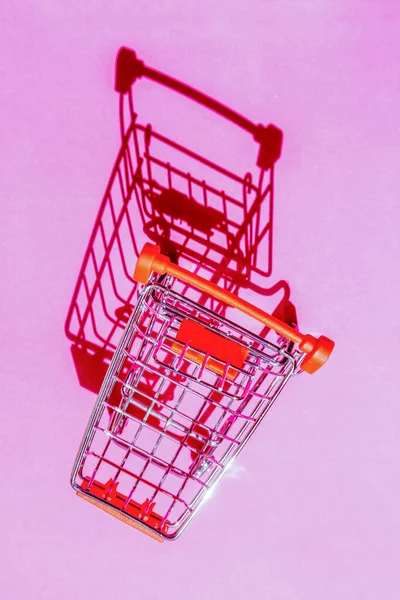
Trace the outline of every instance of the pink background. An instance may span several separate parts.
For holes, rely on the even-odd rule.
[[[399,223],[400,9],[390,0],[249,0],[147,2],[60,2],[2,2],[0,41],[1,220],[0,225],[2,299],[0,304],[2,417],[0,442],[2,543],[0,548],[1,596],[8,599],[119,598],[244,598],[284,600],[399,598],[399,376],[397,367]],[[335,339],[338,345],[329,364],[315,376],[304,375],[289,386],[216,492],[177,542],[159,545],[76,498],[69,486],[69,472],[95,396],[78,385],[63,324],[93,222],[119,143],[117,96],[113,90],[113,61],[120,45],[132,47],[150,65],[200,88],[257,122],[273,122],[285,131],[284,153],[276,168],[274,278],[288,278],[304,329],[323,333]]]

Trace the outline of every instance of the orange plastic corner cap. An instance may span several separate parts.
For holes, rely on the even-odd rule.
[[[153,271],[155,271],[161,274],[166,272],[165,268],[170,262],[169,258],[161,254],[159,246],[147,242],[143,248],[137,262],[134,273],[134,280],[142,284],[146,284],[148,281]]]
[[[312,349],[308,351],[301,365],[301,369],[307,373],[312,374],[315,372],[325,364],[329,358],[334,348],[334,342],[330,339],[324,336],[320,336],[314,344]],[[299,349],[303,349],[301,344]]]

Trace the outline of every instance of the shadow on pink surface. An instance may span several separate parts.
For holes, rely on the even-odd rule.
[[[290,289],[287,281],[280,281],[269,287],[264,286],[272,272],[273,256],[274,166],[281,153],[283,135],[281,130],[272,125],[256,125],[224,105],[179,81],[148,67],[130,50],[122,48],[117,57],[115,87],[120,96],[121,145],[98,212],[69,309],[65,327],[66,335],[72,342],[71,351],[80,385],[97,394],[135,302],[137,285],[132,276],[142,243],[149,240],[159,245],[171,260],[236,294],[242,289],[251,290],[261,297],[279,298],[272,314],[291,325],[297,324],[296,310],[290,300]],[[151,125],[140,123],[134,108],[133,92],[134,82],[144,77],[163,85],[211,110],[252,135],[259,148],[255,173],[247,172],[243,175],[235,173],[155,131]],[[224,314],[224,306],[215,302],[212,308],[218,314]],[[199,304],[205,299],[199,296]]]

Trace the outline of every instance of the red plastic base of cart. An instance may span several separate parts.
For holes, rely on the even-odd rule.
[[[118,483],[114,483],[111,478],[106,484],[102,484],[94,480],[90,483],[90,479],[85,479],[81,485],[82,492],[90,493],[91,496],[78,492],[79,496],[96,505],[110,514],[145,533],[159,541],[163,541],[163,538],[155,532],[148,529],[145,524],[165,534],[168,530],[169,525],[168,521],[162,524],[163,518],[153,511],[155,503],[149,504],[148,498],[141,505],[130,499],[126,506],[127,497],[117,491]],[[109,505],[106,505],[96,502],[96,498],[107,501]],[[143,522],[143,526],[139,523],[131,520],[131,517]],[[112,508],[123,510],[125,514],[118,513]]]

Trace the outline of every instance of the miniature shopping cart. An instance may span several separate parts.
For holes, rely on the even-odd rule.
[[[132,276],[140,248],[148,239],[160,245],[172,260],[236,293],[243,287],[260,294],[274,296],[288,291],[283,285],[266,288],[265,277],[271,274],[272,264],[273,202],[273,170],[281,152],[282,131],[273,125],[256,125],[229,108],[189,86],[144,65],[131,49],[121,48],[116,63],[116,89],[120,95],[121,147],[98,212],[73,295],[65,325],[66,336],[72,341],[71,351],[81,385],[97,393],[108,366],[133,308],[137,285]],[[194,150],[160,133],[147,121],[140,120],[133,102],[133,83],[141,77],[163,85],[150,87],[166,92],[168,99],[192,100],[189,107],[198,106],[201,117],[215,114],[218,123],[222,120],[247,141],[249,133],[257,144],[250,144],[255,156],[242,156],[246,169],[253,165],[253,171],[232,172],[225,165],[226,154],[218,150],[218,164],[196,151],[196,136],[192,136]],[[217,148],[221,138],[210,130],[210,144]],[[224,306],[214,303],[213,310],[218,313]],[[170,94],[173,89],[178,95]]]
[[[80,447],[72,473],[72,485],[79,495],[160,541],[177,538],[186,527],[239,452],[247,442],[290,378],[301,371],[313,373],[325,363],[334,346],[328,338],[305,335],[213,283],[175,264],[159,252],[159,247],[147,243],[139,257],[134,277],[142,285],[136,305],[111,362]],[[227,316],[218,315],[209,308],[212,297],[227,305]],[[270,329],[265,339],[251,331],[258,321]],[[206,299],[202,306],[196,301],[199,288]],[[185,296],[176,291],[183,283],[187,286]]]

